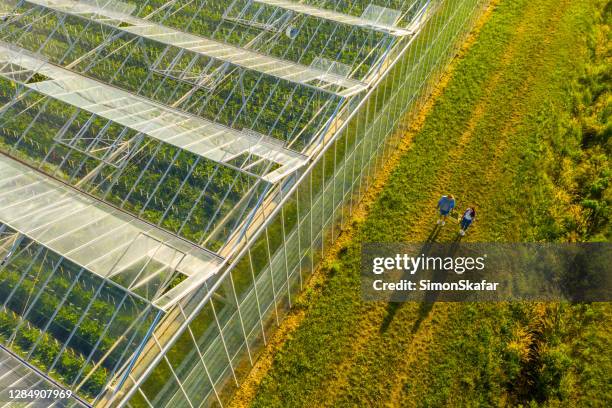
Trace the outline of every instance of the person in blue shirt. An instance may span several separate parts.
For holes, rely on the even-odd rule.
[[[456,204],[454,196],[451,194],[447,195],[449,196],[443,195],[438,202],[437,207],[439,211],[440,217],[437,222],[438,225],[445,225],[446,218],[455,207]]]
[[[475,220],[476,214],[475,208],[473,205],[472,207],[468,207],[464,213],[460,222],[461,228],[459,232],[460,236],[464,236],[466,232],[469,227]]]

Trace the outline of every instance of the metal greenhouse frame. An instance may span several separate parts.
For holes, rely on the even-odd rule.
[[[72,397],[50,402],[51,406],[140,407],[201,407],[226,403],[333,240],[338,236],[373,174],[398,143],[397,124],[419,110],[443,70],[488,1],[484,0],[133,0],[0,0],[0,386],[71,391]]]

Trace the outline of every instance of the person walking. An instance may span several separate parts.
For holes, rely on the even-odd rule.
[[[437,222],[438,225],[445,225],[446,218],[455,207],[456,204],[454,196],[451,194],[447,195],[449,196],[443,195],[438,202],[437,207],[439,210],[440,217]]]
[[[464,213],[460,222],[460,228],[459,235],[464,236],[466,232],[470,225],[474,222],[476,215],[475,207],[473,205],[472,207],[468,207]]]

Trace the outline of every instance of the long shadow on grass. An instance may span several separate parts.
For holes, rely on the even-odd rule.
[[[418,330],[421,324],[429,314],[438,298],[440,292],[434,291],[424,293],[424,299],[420,304],[418,312],[418,316],[411,330],[413,334]],[[380,327],[380,332],[385,333],[403,302],[389,302],[387,308],[387,313]],[[426,256],[430,255],[437,238],[441,230],[440,226],[436,225],[429,235],[427,240],[421,249],[421,253]],[[459,247],[462,237],[457,233],[443,257],[454,257]],[[445,282],[448,275],[446,271],[434,271],[430,279],[435,282]],[[409,277],[410,273],[406,272],[402,279]]]
[[[423,321],[427,318],[439,296],[439,291],[430,291],[425,293],[425,298],[423,302],[421,302],[418,312],[417,311],[418,316],[411,330],[412,334],[416,333]],[[450,244],[448,250],[444,256],[445,257],[454,257],[458,250],[462,237],[460,234],[456,234],[453,240]],[[435,271],[432,276],[431,281],[442,283],[446,281],[448,274],[446,271]]]
[[[393,320],[398,310],[402,306],[403,302],[394,302],[392,301],[388,303],[385,318],[384,318],[380,328],[381,333],[387,332],[386,331]],[[442,229],[441,225],[436,224],[429,234],[427,239],[422,247],[420,252],[426,256],[431,252],[432,246],[435,242]],[[402,277],[402,279],[410,277],[410,272],[407,271]]]

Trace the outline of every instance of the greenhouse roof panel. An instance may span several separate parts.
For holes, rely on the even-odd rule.
[[[218,256],[151,225],[137,219],[46,176],[8,157],[0,155],[0,222],[59,254],[69,260],[103,278],[111,279],[130,291],[153,281],[158,282],[157,293],[150,301],[164,295],[175,270],[187,278],[197,276],[196,280],[201,281],[216,273],[223,260]]]
[[[37,58],[0,44],[0,74],[13,80],[20,74],[26,72],[37,73],[42,76],[37,83],[32,78],[22,85],[58,100],[89,112],[205,158],[224,164],[241,155],[248,154],[276,163],[280,166],[261,176],[265,181],[273,183],[293,172],[305,164],[307,160],[305,156],[285,148],[272,138],[250,131],[238,131],[190,114],[158,104],[150,100],[47,63]]]
[[[366,84],[326,71],[273,57],[235,46],[187,33],[146,20],[129,15],[107,7],[69,0],[27,0],[27,2],[64,13],[77,15],[109,25],[137,36],[180,48],[208,57],[285,80],[314,88],[343,97],[347,97],[363,91],[367,88]]]
[[[399,27],[387,25],[379,22],[337,12],[287,0],[254,0],[255,2],[315,17],[347,25],[376,30],[390,35],[400,37],[412,35],[412,31],[404,29]]]

